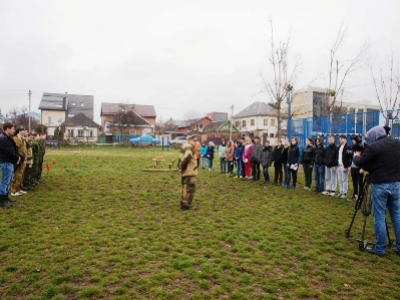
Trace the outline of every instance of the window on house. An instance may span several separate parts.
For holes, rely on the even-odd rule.
[[[68,114],[68,118],[74,117],[74,114]]]
[[[89,132],[89,137],[93,137],[93,131],[91,129]]]
[[[74,137],[74,130],[72,129],[68,129],[68,136],[70,137]]]
[[[263,119],[263,124],[264,126],[268,126],[268,119],[264,118],[266,119]]]
[[[242,122],[242,126],[245,127],[246,127],[246,120],[243,120]]]
[[[83,137],[83,132],[85,131],[81,130],[78,130],[78,137]]]
[[[54,106],[58,108],[62,108],[63,106],[60,104],[54,104]]]
[[[81,101],[80,106],[83,107],[84,105],[83,101],[82,103]]]
[[[270,138],[274,138],[274,133],[270,133],[269,136]]]
[[[250,125],[253,126],[255,125],[255,120],[253,119],[250,120]]]
[[[51,124],[51,116],[48,116],[48,124]]]
[[[275,126],[275,119],[271,119],[271,126]]]

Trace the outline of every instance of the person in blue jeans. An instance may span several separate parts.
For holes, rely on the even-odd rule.
[[[324,162],[325,150],[321,139],[317,137],[316,141],[315,154],[315,160],[314,158],[315,164],[314,163],[315,181],[316,185],[315,192],[319,194],[320,194],[324,191],[325,179],[325,166]]]
[[[243,162],[242,158],[243,150],[243,144],[241,140],[238,140],[236,143],[236,147],[234,153],[234,157],[236,168],[236,174],[235,178],[242,178],[243,176]]]
[[[19,154],[15,143],[12,137],[13,137],[15,130],[15,124],[6,121],[3,125],[3,131],[0,136],[0,166],[2,174],[0,185],[0,207],[9,207],[13,206],[11,201],[8,197],[9,189],[11,181],[13,176],[14,170],[14,165],[17,165],[21,162],[21,158]]]
[[[376,242],[372,248],[365,248],[369,253],[380,256],[384,256],[386,252],[386,239],[387,235],[386,226],[386,210],[388,208],[396,238],[396,246],[393,250],[396,255],[400,256],[400,161],[400,141],[387,136],[387,132],[383,126],[376,126],[366,133],[370,143],[365,149],[363,153],[355,151],[353,160],[356,165],[368,171],[372,185],[372,190],[371,194],[374,219],[374,226]]]
[[[291,178],[290,175],[290,169],[288,165],[288,156],[289,148],[290,144],[288,140],[285,140],[284,149],[282,153],[282,159],[284,174],[284,181],[282,185],[283,188],[288,188],[290,183]]]
[[[210,141],[207,148],[206,156],[208,160],[209,165],[208,166],[210,172],[213,166],[214,153],[215,145],[212,141]]]
[[[269,141],[267,139],[264,143],[264,147],[261,154],[261,164],[263,168],[264,182],[264,183],[268,183],[270,182],[269,171],[270,170],[268,170],[272,162],[272,153],[273,151]]]
[[[200,147],[199,154],[200,152],[201,161],[201,165],[202,169],[205,169],[207,165],[207,147],[206,142],[203,142]]]

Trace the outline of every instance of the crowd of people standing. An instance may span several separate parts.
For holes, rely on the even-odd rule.
[[[14,202],[9,196],[16,197],[26,194],[31,189],[39,185],[42,180],[42,169],[45,152],[45,148],[44,141],[46,137],[46,133],[29,133],[23,126],[16,129],[14,124],[6,121],[3,125],[3,131],[0,135],[0,166],[2,173],[0,185],[0,207],[12,207]]]
[[[259,181],[263,175],[264,184],[272,183],[283,188],[296,189],[299,166],[302,165],[305,180],[304,185],[304,190],[312,190],[313,177],[315,181],[314,191],[319,194],[333,196],[344,199],[348,199],[348,175],[351,174],[354,194],[349,200],[356,200],[362,189],[364,170],[356,165],[352,159],[355,151],[362,151],[361,139],[357,136],[353,136],[351,145],[347,145],[347,138],[344,134],[339,136],[339,145],[335,145],[335,136],[331,135],[328,138],[328,145],[325,147],[322,139],[307,138],[306,145],[301,151],[296,138],[289,140],[278,140],[273,148],[267,139],[262,145],[258,136],[252,139],[248,136],[239,139],[235,142],[222,140],[220,145],[217,149],[212,141],[196,145],[198,160],[198,166],[204,169],[213,170],[215,153],[218,154],[220,173],[247,180]],[[272,181],[269,174],[269,167],[274,167],[274,175]]]

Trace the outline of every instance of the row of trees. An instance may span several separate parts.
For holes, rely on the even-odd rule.
[[[348,26],[343,20],[339,27],[337,34],[332,43],[330,53],[330,59],[326,76],[327,80],[325,98],[322,105],[322,113],[326,115],[333,113],[338,113],[342,112],[342,103],[345,85],[349,77],[361,69],[369,69],[375,87],[376,95],[386,120],[386,125],[392,119],[398,117],[398,107],[399,109],[398,97],[400,90],[400,84],[399,67],[395,63],[393,51],[390,53],[388,61],[388,71],[383,71],[382,67],[378,76],[374,75],[373,63],[370,63],[369,50],[369,43],[365,41],[351,57],[343,57],[341,50],[344,42],[348,34]],[[271,76],[267,77],[262,76],[263,86],[263,90],[268,93],[270,100],[270,105],[277,111],[277,136],[282,137],[282,123],[287,118],[282,109],[287,99],[290,88],[296,79],[301,61],[301,57],[296,57],[291,65],[288,64],[288,58],[292,34],[289,32],[288,37],[285,42],[275,43],[273,20],[270,19],[270,26],[271,30],[269,59],[270,71]]]
[[[23,127],[27,129],[29,128],[29,114],[27,108],[25,107],[19,108],[21,107],[14,107],[9,111],[8,116],[9,114],[9,120],[17,126],[15,127]],[[47,132],[47,127],[44,125],[40,124],[38,120],[36,118],[32,117],[31,116],[30,125],[31,131],[40,132]]]

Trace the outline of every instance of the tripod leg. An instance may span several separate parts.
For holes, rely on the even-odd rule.
[[[358,211],[357,209],[356,209],[353,215],[353,217],[350,224],[349,228],[345,230],[346,237],[349,238],[350,236],[350,232],[354,222],[356,215]]]
[[[388,244],[389,246],[393,245],[394,241],[394,240],[391,239],[390,234],[388,228],[387,220],[385,219],[386,230],[387,234]]]
[[[365,232],[366,226],[367,216],[365,216],[364,219],[363,227],[362,236],[361,240],[357,240],[359,241],[359,250],[364,251],[368,243],[366,239],[365,241]]]

